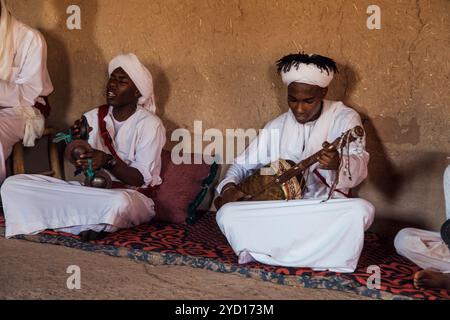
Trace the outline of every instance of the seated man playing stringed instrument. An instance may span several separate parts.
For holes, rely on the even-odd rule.
[[[109,80],[106,88],[107,104],[89,111],[84,115],[90,128],[88,143],[89,148],[76,159],[76,165],[85,169],[94,170],[105,169],[118,188],[108,189],[86,187],[77,182],[69,182],[41,175],[18,175],[8,178],[1,188],[6,224],[6,238],[22,234],[36,234],[48,228],[77,235],[84,241],[97,240],[107,233],[149,222],[155,215],[154,201],[147,196],[148,189],[163,183],[160,176],[161,166],[161,152],[166,140],[165,129],[162,122],[155,114],[155,108],[152,77],[149,71],[133,53],[115,57],[109,64]],[[74,136],[81,135],[80,120],[71,129]]]
[[[364,233],[370,226],[374,218],[374,207],[366,200],[350,197],[349,190],[358,185],[366,178],[369,155],[365,150],[365,142],[359,114],[341,102],[326,100],[327,89],[337,69],[334,60],[319,55],[291,54],[280,59],[277,64],[284,84],[288,87],[288,103],[290,110],[266,124],[265,129],[234,162],[217,188],[220,196],[215,205],[220,208],[217,214],[217,222],[239,259],[240,264],[255,261],[271,265],[291,267],[309,267],[315,270],[328,270],[336,272],[353,272],[356,268],[359,257],[363,247]],[[263,177],[262,169],[272,168],[276,174],[272,179],[270,192],[264,191],[268,177],[258,181],[258,176]],[[302,170],[301,178],[296,171],[295,176],[286,182],[278,175],[290,169]],[[272,187],[278,184],[279,193]]]

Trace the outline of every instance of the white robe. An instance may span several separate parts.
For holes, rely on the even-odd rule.
[[[6,224],[6,238],[21,234],[35,234],[47,229],[51,229],[76,234],[86,230],[114,232],[119,229],[132,227],[149,221],[155,216],[154,201],[135,190],[125,189],[106,190],[81,186],[79,182],[68,182],[49,177],[38,175],[19,175],[7,178],[1,188]],[[158,185],[162,182],[160,177],[161,163],[161,152],[166,140],[164,127],[161,121],[157,116],[138,106],[137,111],[123,124],[116,134],[110,112],[105,119],[108,131],[113,139],[115,148],[119,156],[130,166],[139,170],[144,178],[144,186],[149,185],[153,186]],[[94,129],[90,133],[89,141],[93,148],[109,153],[98,133],[98,108],[85,114],[90,126]]]
[[[401,230],[397,235],[394,241],[395,248],[399,254],[409,259],[423,269],[434,269],[446,273],[450,273],[450,251],[448,247],[441,238],[440,232],[435,232],[411,228],[407,228]],[[444,189],[446,213],[447,220],[450,219],[450,166],[448,166],[444,174]]]
[[[9,82],[0,80],[0,185],[5,178],[6,173],[5,162],[11,153],[13,145],[23,138],[26,146],[32,146],[34,143],[34,139],[42,135],[44,124],[44,118],[34,106],[36,102],[46,103],[39,97],[47,96],[54,90],[47,69],[47,52],[45,40],[39,32],[14,19],[13,21],[12,28],[15,56],[13,63],[13,68],[11,77]]]
[[[374,208],[370,203],[362,199],[347,199],[341,193],[335,192],[332,199],[324,203],[320,200],[326,199],[329,190],[312,171],[318,166],[314,165],[307,173],[307,191],[304,196],[304,200],[282,201],[257,201],[228,203],[217,212],[217,222],[239,259],[240,264],[254,260],[272,265],[299,267],[308,267],[318,270],[329,270],[337,272],[354,272],[364,243],[364,231],[370,227],[374,217]],[[236,159],[217,188],[218,193],[229,182],[238,183],[260,167],[279,158],[292,160],[298,162],[320,150],[324,141],[332,142],[344,132],[362,123],[360,117],[355,111],[339,102],[324,100],[324,106],[321,115],[316,121],[305,124],[298,123],[290,110],[269,122],[258,138],[251,143],[245,152]],[[348,193],[348,189],[356,186],[364,180],[367,175],[367,166],[370,156],[365,150],[358,151],[354,142],[350,146],[350,156],[343,155],[343,162],[350,161],[351,178],[341,170],[337,187],[344,193]],[[318,170],[327,181],[328,185],[332,185],[335,175],[334,171]],[[280,133],[271,137],[270,130]]]

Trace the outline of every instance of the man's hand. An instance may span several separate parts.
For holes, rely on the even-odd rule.
[[[77,119],[71,127],[71,132],[73,139],[80,139],[80,128],[82,123],[82,119]],[[89,127],[89,132],[90,132],[94,129],[91,127]]]
[[[339,168],[340,164],[340,157],[339,153],[336,149],[335,147],[330,148],[329,149],[330,145],[328,142],[324,142],[323,147],[324,149],[321,154],[317,159],[320,164],[320,169],[331,170],[335,170],[336,172]]]
[[[239,190],[235,184],[233,183],[228,183],[230,184],[226,184],[223,188],[224,191],[223,191],[220,196],[215,203],[217,209],[221,209],[219,208],[229,202],[235,202],[242,198],[246,196],[246,194]]]
[[[91,151],[80,155],[80,160],[76,160],[76,165],[84,169],[88,169],[89,168],[89,164],[88,159],[92,159],[92,166],[93,170],[97,170],[102,168],[107,163],[109,159],[109,155],[104,152],[99,150],[94,149]]]

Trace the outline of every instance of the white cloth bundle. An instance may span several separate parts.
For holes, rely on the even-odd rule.
[[[24,117],[25,121],[25,129],[23,141],[23,145],[26,147],[31,147],[35,146],[35,140],[42,137],[45,127],[45,119],[39,110],[33,107],[13,107],[14,110],[17,115]]]
[[[152,113],[156,113],[155,97],[154,99],[153,81],[152,76],[150,72],[139,60],[136,55],[131,53],[117,56],[111,60],[108,70],[110,76],[114,70],[120,67],[125,71],[134,83],[140,92],[142,96],[139,100],[138,104]]]

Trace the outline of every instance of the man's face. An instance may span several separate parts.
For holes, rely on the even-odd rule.
[[[129,105],[136,105],[140,96],[141,96],[139,92],[134,83],[123,69],[119,67],[113,71],[108,81],[106,91],[107,100],[107,104],[114,107],[119,107]]]
[[[327,92],[327,88],[322,88],[320,87],[302,83],[292,82],[288,87],[288,103],[289,107],[292,111],[297,121],[302,124],[315,120],[320,116],[321,107],[321,103]]]

